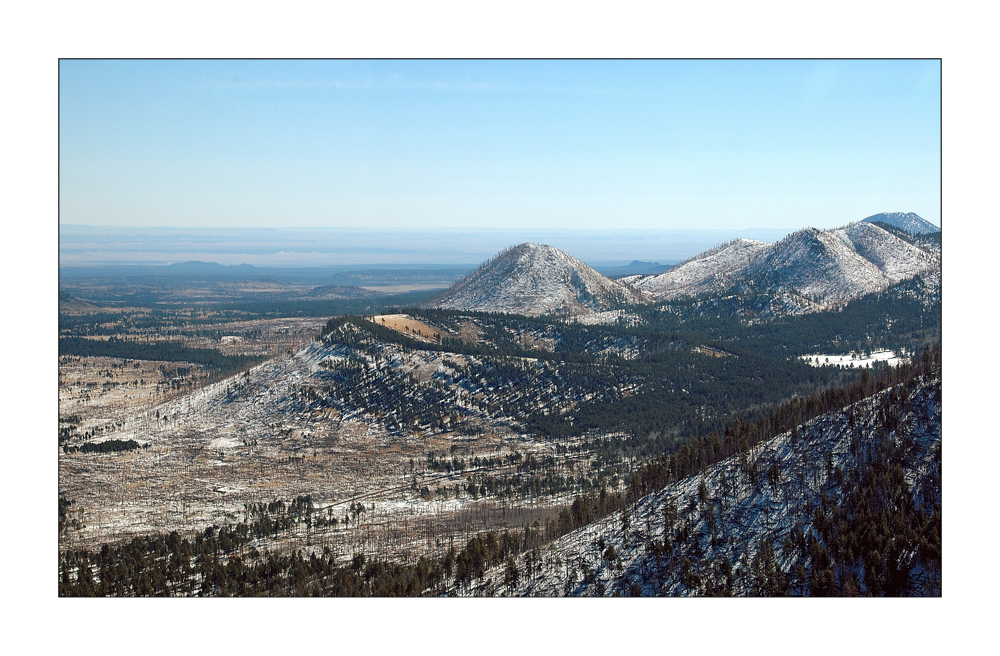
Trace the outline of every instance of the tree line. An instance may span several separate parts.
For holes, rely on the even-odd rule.
[[[238,371],[250,367],[264,360],[263,356],[247,355],[226,355],[215,349],[193,348],[174,341],[145,342],[111,336],[108,340],[90,339],[74,337],[62,337],[59,341],[59,354],[86,357],[109,357],[136,360],[187,362],[204,365],[222,372]]]
[[[126,440],[114,439],[110,439],[98,443],[86,442],[78,446],[63,445],[63,451],[66,453],[109,453],[129,451],[141,448],[148,448],[148,444],[141,444],[132,439]]]

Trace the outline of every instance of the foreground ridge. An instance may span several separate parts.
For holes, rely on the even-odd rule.
[[[940,596],[941,592],[940,528],[941,418],[941,380],[937,378],[898,385],[837,411],[819,417],[730,458],[645,497],[627,509],[564,536],[548,547],[541,558],[520,557],[513,568],[533,573],[506,587],[508,594],[520,596],[661,596],[720,595],[749,596],[810,595]],[[503,567],[486,574],[495,581],[504,579]],[[483,589],[465,592],[483,595]]]
[[[308,535],[332,521],[309,495],[244,506],[244,521],[209,527],[189,540],[175,532],[144,537],[95,550],[71,549],[60,554],[60,595],[336,595],[340,596],[459,595],[941,595],[940,346],[926,350],[913,365],[904,365],[806,399],[794,399],[752,424],[739,419],[726,427],[723,437],[711,433],[638,470],[624,493],[602,488],[599,494],[582,494],[544,526],[525,524],[523,530],[478,532],[460,551],[453,543],[444,554],[402,563],[358,553],[346,564],[329,547],[309,549]],[[307,550],[273,551],[276,538],[305,533]],[[70,521],[69,504],[60,496],[60,527]]]

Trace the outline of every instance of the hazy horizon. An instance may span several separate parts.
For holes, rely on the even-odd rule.
[[[60,266],[97,266],[119,264],[166,265],[190,261],[213,262],[224,265],[248,264],[259,267],[335,267],[420,265],[425,266],[475,266],[508,246],[527,241],[552,245],[592,265],[626,264],[636,259],[664,264],[679,262],[733,238],[742,237],[774,242],[792,230],[781,229],[709,230],[625,230],[603,229],[549,230],[412,228],[373,230],[342,228],[195,228],[62,225],[60,232]]]

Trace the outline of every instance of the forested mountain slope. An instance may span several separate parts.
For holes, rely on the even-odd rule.
[[[631,507],[562,537],[539,557],[526,554],[486,574],[491,581],[507,581],[506,594],[539,596],[644,595],[876,595],[941,595],[941,381],[938,375],[917,377],[839,410],[823,415],[644,497]],[[480,594],[474,586],[462,592]]]

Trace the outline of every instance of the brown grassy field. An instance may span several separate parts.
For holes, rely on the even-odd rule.
[[[374,315],[373,321],[378,324],[414,338],[430,342],[436,341],[436,336],[446,337],[451,335],[441,329],[405,314]]]

